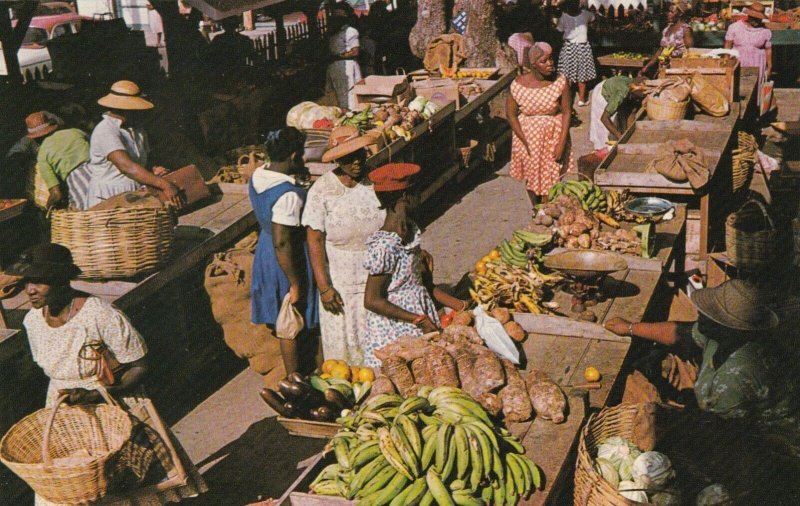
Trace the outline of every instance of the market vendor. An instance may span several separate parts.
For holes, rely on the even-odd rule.
[[[26,119],[28,130],[28,137],[39,143],[36,167],[48,191],[47,208],[57,205],[67,198],[70,206],[76,209],[85,209],[90,175],[88,168],[89,152],[89,141],[86,133],[77,128],[63,128],[59,117],[46,111],[31,113]],[[62,191],[66,189],[66,195]]]
[[[328,19],[328,49],[330,61],[326,74],[326,90],[334,93],[339,107],[352,110],[356,108],[355,96],[352,89],[362,78],[359,62],[360,50],[360,36],[358,31],[352,24],[352,8],[345,1],[332,6],[331,15]]]
[[[782,451],[800,459],[800,384],[794,371],[797,366],[793,361],[787,362],[788,354],[781,350],[786,346],[795,346],[770,334],[779,323],[777,315],[763,304],[764,296],[754,284],[736,278],[714,288],[701,289],[692,293],[691,298],[700,315],[696,323],[665,322],[659,323],[630,322],[621,318],[611,318],[604,326],[615,334],[641,338],[671,347],[686,345],[698,347],[703,357],[694,383],[694,394],[699,408],[724,418],[735,419],[753,423],[767,434],[779,437],[784,444]]]
[[[140,186],[147,185],[162,190],[167,201],[179,207],[183,204],[177,185],[162,177],[169,172],[166,168],[159,166],[148,168],[149,146],[146,134],[141,126],[143,112],[154,108],[153,103],[142,97],[139,87],[131,81],[117,81],[112,85],[109,93],[96,102],[107,110],[103,115],[103,120],[98,123],[91,134],[89,170],[91,177],[89,184],[86,206],[91,207],[109,198],[125,192],[137,190]]]
[[[367,280],[367,272],[363,265],[367,239],[383,225],[386,213],[381,207],[372,184],[366,176],[367,146],[376,142],[374,138],[359,135],[348,127],[338,127],[332,135],[339,131],[346,135],[332,139],[334,144],[322,157],[323,162],[335,161],[337,168],[323,175],[309,190],[302,219],[307,231],[308,248],[321,303],[320,326],[324,358],[342,360],[353,365],[363,365],[361,343],[365,338],[367,312],[364,306],[364,293]]]
[[[88,404],[102,402],[102,398],[96,388],[101,381],[111,396],[133,409],[147,399],[142,384],[148,373],[147,348],[143,339],[124,314],[102,299],[77,291],[70,286],[70,280],[80,273],[68,249],[58,244],[44,243],[27,250],[6,272],[21,277],[32,308],[25,317],[24,324],[33,358],[50,379],[45,405],[52,408],[60,396],[65,395],[69,404]],[[207,489],[201,477],[174,437],[172,443],[178,447],[183,466],[189,473],[189,481],[185,486],[162,492],[152,492],[145,497],[113,503],[120,506],[139,504],[164,504],[195,496]],[[155,434],[146,430],[138,436],[134,435],[131,440],[136,448],[144,450],[136,465],[130,463],[130,468],[139,480],[152,471],[152,466],[161,466],[162,473],[172,467],[163,441]],[[38,496],[35,501],[37,506],[54,504]]]
[[[269,162],[255,170],[249,184],[249,197],[261,229],[254,257],[251,287],[251,321],[255,324],[265,324],[274,334],[280,308],[285,297],[289,294],[289,301],[303,314],[305,329],[295,339],[280,339],[280,350],[287,375],[302,368],[299,346],[312,338],[311,330],[318,327],[318,298],[310,262],[307,256],[301,219],[307,192],[296,184],[294,174],[300,164],[295,161],[303,154],[305,136],[295,128],[289,127],[267,134],[265,144]],[[316,357],[318,363],[321,357]]]
[[[590,125],[589,139],[598,155],[604,157],[611,141],[619,140],[633,119],[644,95],[644,88],[640,86],[645,78],[639,77],[635,79],[622,75],[617,75],[604,80],[593,89],[591,94]]]
[[[669,7],[667,15],[667,27],[662,31],[662,36],[658,50],[642,69],[640,70],[638,75],[642,76],[648,73],[650,69],[657,65],[659,58],[664,54],[665,50],[670,50],[669,57],[681,57],[693,46],[694,42],[692,29],[688,22],[691,7],[686,3],[682,1],[677,1]]]
[[[374,355],[375,350],[403,336],[419,336],[439,329],[440,323],[434,300],[443,305],[459,311],[466,307],[466,303],[433,286],[426,286],[423,280],[421,240],[420,230],[411,218],[417,199],[413,192],[411,179],[421,170],[419,165],[407,163],[390,163],[372,171],[369,176],[381,208],[386,214],[383,226],[367,238],[367,249],[363,265],[368,273],[363,304],[368,309],[365,336],[362,344],[365,365],[379,368],[380,362]]]
[[[731,24],[728,28],[725,37],[724,48],[737,50],[739,54],[739,61],[742,67],[757,67],[759,74],[759,91],[772,72],[772,31],[763,24],[767,18],[764,5],[759,2],[754,2],[744,10],[746,18]],[[758,99],[759,105],[761,100],[761,93],[759,93]]]

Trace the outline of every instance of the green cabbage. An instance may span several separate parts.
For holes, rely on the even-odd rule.
[[[617,468],[619,476],[622,481],[633,480],[633,465],[635,461],[636,457],[632,454],[625,457],[620,460]]]
[[[608,459],[599,458],[595,460],[595,467],[598,473],[615,489],[618,487],[620,481],[620,477],[616,468]]]
[[[412,111],[416,111],[421,113],[424,109],[428,101],[426,97],[422,96],[418,96],[414,98],[408,106],[408,109]]]
[[[618,492],[624,497],[632,501],[643,503],[648,503],[647,493],[642,490],[643,486],[633,481],[622,481],[619,485]]]
[[[642,453],[637,446],[628,440],[618,436],[614,436],[603,441],[598,447],[598,458],[603,458],[611,462],[614,466],[618,468],[622,460],[631,457],[631,465],[633,460]]]
[[[645,485],[648,490],[663,488],[675,475],[671,462],[667,456],[659,452],[652,451],[641,454],[633,461],[632,472],[633,479]]]

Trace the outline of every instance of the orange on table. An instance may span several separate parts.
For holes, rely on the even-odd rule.
[[[361,368],[357,366],[350,366],[351,373],[351,377],[352,377],[354,381],[358,378],[358,374],[359,374]]]
[[[357,380],[363,383],[368,381],[371,382],[375,380],[375,376],[374,372],[371,368],[367,367],[360,368],[359,374]],[[355,376],[354,379],[355,382]]]
[[[345,363],[337,363],[332,369],[330,373],[332,377],[346,380],[350,381],[351,373],[350,369]]]
[[[478,261],[475,265],[475,269],[476,273],[480,274],[484,274],[487,270],[485,261],[480,260],[482,261]]]
[[[584,377],[586,381],[591,382],[595,382],[599,381],[601,376],[599,370],[594,367],[590,366],[585,369],[584,373]]]
[[[500,258],[502,256],[501,255],[499,251],[500,250],[494,249],[488,254],[488,257],[492,260],[496,260]]]
[[[493,259],[490,254],[488,254],[486,255],[479,260],[484,263],[484,264],[492,262]]]
[[[326,379],[324,380],[331,378],[331,374],[329,373],[323,373],[318,376],[322,379]]]
[[[324,373],[330,374],[332,369],[336,365],[338,361],[333,359],[328,359],[323,362],[323,363],[321,367],[321,371]]]

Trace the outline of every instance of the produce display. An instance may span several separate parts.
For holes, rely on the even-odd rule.
[[[524,268],[509,264],[502,260],[487,262],[482,261],[478,263],[473,280],[473,286],[470,290],[470,296],[477,303],[489,310],[496,308],[509,308],[517,311],[537,314],[548,312],[547,304],[544,300],[549,289],[554,286],[563,279],[560,275],[543,273],[535,261],[530,261],[528,267]],[[510,249],[516,247],[509,244]]]
[[[727,21],[716,14],[712,14],[704,18],[693,18],[690,24],[693,31],[697,32],[714,31],[725,31],[727,28]],[[727,13],[727,10],[722,11]]]
[[[291,108],[287,114],[286,122],[288,126],[303,130],[315,128],[320,128],[320,126],[315,126],[315,122],[322,120],[329,120],[332,124],[343,114],[343,110],[337,107],[331,106],[322,106],[310,101],[306,101],[298,104]]]
[[[441,108],[434,102],[430,101],[425,97],[420,96],[413,99],[408,105],[394,104],[374,104],[359,112],[348,111],[339,120],[339,125],[354,126],[362,132],[373,129],[380,131],[391,141],[401,137],[407,141],[411,139],[413,128],[433,116]]]
[[[675,472],[667,455],[654,451],[642,452],[634,443],[622,437],[614,436],[603,441],[598,447],[595,468],[599,475],[613,487],[624,497],[632,501],[644,503],[651,502],[655,504],[681,504],[680,493],[675,489],[670,487],[672,481],[675,477]]]
[[[336,462],[325,467],[310,485],[312,493],[356,499],[358,505],[383,506],[418,505],[515,505],[542,485],[539,468],[524,453],[524,449],[517,439],[505,429],[496,425],[482,407],[461,389],[447,386],[433,388],[426,385],[405,399],[398,394],[382,394],[369,399],[359,410],[346,412],[337,421],[345,427],[331,441],[327,447],[335,453]]]
[[[456,72],[455,77],[458,79],[467,78],[488,79],[494,74],[495,70],[493,69],[486,70],[474,69],[461,69]]]
[[[299,373],[292,373],[278,383],[278,391],[266,388],[262,393],[263,399],[281,416],[289,418],[299,418],[325,422],[334,422],[344,408],[352,408],[369,395],[374,377],[372,370],[368,368],[351,368],[341,361],[329,361],[323,363],[323,373],[306,376]]]
[[[649,55],[638,52],[623,51],[619,51],[606,56],[611,58],[624,59],[641,60],[645,59],[649,59]]]

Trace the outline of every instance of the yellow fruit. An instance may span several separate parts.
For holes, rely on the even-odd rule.
[[[338,363],[333,368],[330,373],[332,377],[347,380],[349,381],[351,376],[350,368],[346,364]]]
[[[486,270],[486,262],[482,260],[479,260],[475,265],[475,270],[478,272],[485,272]]]
[[[501,255],[499,251],[497,249],[493,249],[488,255],[491,260],[495,260],[500,259]]]
[[[322,379],[326,379],[324,380],[331,378],[331,374],[327,373],[323,373],[318,376]]]
[[[584,377],[586,381],[591,382],[595,382],[599,381],[601,376],[599,370],[594,367],[589,366],[585,369],[584,373]]]
[[[352,366],[350,367],[351,375],[351,379],[352,377],[354,381],[357,379],[361,368],[360,368],[356,366]]]
[[[337,364],[337,360],[332,359],[328,359],[323,362],[323,363],[321,367],[322,372],[325,373],[330,374],[333,367]]]
[[[484,264],[492,262],[493,258],[489,255],[487,254],[486,256],[482,257],[480,261],[484,263]]]
[[[368,381],[371,382],[375,380],[375,376],[374,372],[371,368],[367,367],[360,368],[359,374],[357,380],[363,383]]]

